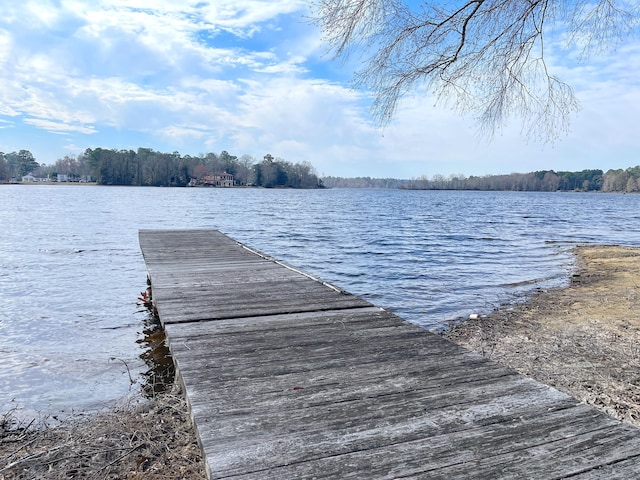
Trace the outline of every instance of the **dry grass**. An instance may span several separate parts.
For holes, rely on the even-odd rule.
[[[41,424],[21,425],[19,420],[10,412],[0,416],[0,480],[25,479],[126,479],[137,480],[202,479],[206,478],[202,457],[182,394],[175,390],[158,395],[153,400],[135,408],[121,407],[92,416],[69,418],[53,429]]]
[[[535,294],[528,302],[511,309],[499,309],[486,317],[464,322],[443,333],[448,338],[544,383],[551,385],[628,423],[640,426],[640,317],[637,313],[640,300],[640,249],[612,246],[586,246],[575,249],[579,269],[568,288],[556,289]]]
[[[173,362],[165,343],[164,332],[150,307],[142,342],[146,348],[142,358],[150,365],[139,398],[130,398],[127,403],[93,415],[80,414],[63,420],[52,428],[46,420],[24,422],[13,412],[0,413],[0,480],[35,479],[92,479],[163,480],[186,479],[192,480],[206,479],[204,462],[184,396],[175,380]]]

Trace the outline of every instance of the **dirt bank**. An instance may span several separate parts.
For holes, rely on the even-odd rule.
[[[624,421],[640,427],[640,316],[637,309],[640,304],[640,249],[615,246],[583,246],[575,249],[578,271],[572,278],[570,286],[537,293],[528,302],[510,309],[498,310],[487,316],[476,320],[468,320],[442,333],[445,337],[510,367],[541,382],[551,385]]]

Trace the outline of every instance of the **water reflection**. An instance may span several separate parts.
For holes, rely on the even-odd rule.
[[[136,341],[144,350],[139,356],[145,363],[148,369],[142,373],[143,382],[141,388],[146,397],[153,398],[156,394],[164,392],[171,388],[175,379],[175,369],[172,356],[166,344],[166,335],[158,317],[157,311],[153,305],[150,286],[138,297],[138,304],[146,310],[147,315],[144,320],[143,337]]]

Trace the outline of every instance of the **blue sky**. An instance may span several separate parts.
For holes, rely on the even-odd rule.
[[[365,91],[352,90],[350,82],[355,65],[332,60],[322,43],[320,32],[306,20],[308,2],[300,0],[216,0],[211,2],[166,0],[24,0],[0,2],[0,151],[30,150],[39,162],[49,164],[63,156],[94,147],[133,149],[144,147],[193,155],[224,150],[239,156],[247,154],[259,160],[268,153],[292,162],[310,161],[321,175],[410,178],[422,175],[449,174],[483,175],[548,169],[565,170],[624,168],[640,164],[640,136],[636,122],[640,115],[640,41],[633,38],[607,54],[577,65],[571,55],[555,55],[552,67],[574,89],[583,109],[573,117],[571,131],[552,146],[526,139],[516,118],[491,140],[479,137],[474,119],[461,117],[419,90],[404,99],[393,121],[383,129],[375,125],[369,111],[371,96]]]

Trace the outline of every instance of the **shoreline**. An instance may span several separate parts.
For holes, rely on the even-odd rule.
[[[526,302],[510,307],[498,309],[488,315],[475,319],[468,319],[440,333],[446,338],[545,384],[549,385],[601,410],[615,418],[640,428],[640,318],[636,314],[640,301],[640,248],[609,245],[590,245],[574,247],[577,269],[569,285],[535,293]]]
[[[565,392],[629,424],[640,427],[640,318],[635,318],[635,309],[640,303],[640,248],[612,246],[582,246],[574,249],[578,269],[569,285],[536,293],[524,303],[496,310],[489,315],[460,323],[441,333],[444,337],[546,384]],[[21,424],[7,412],[0,412],[0,478],[39,478],[44,475],[51,479],[89,476],[97,478],[139,478],[165,480],[183,478],[206,479],[206,472],[195,432],[181,388],[174,382],[173,387],[140,406],[125,405],[94,415],[71,417],[54,428]]]

